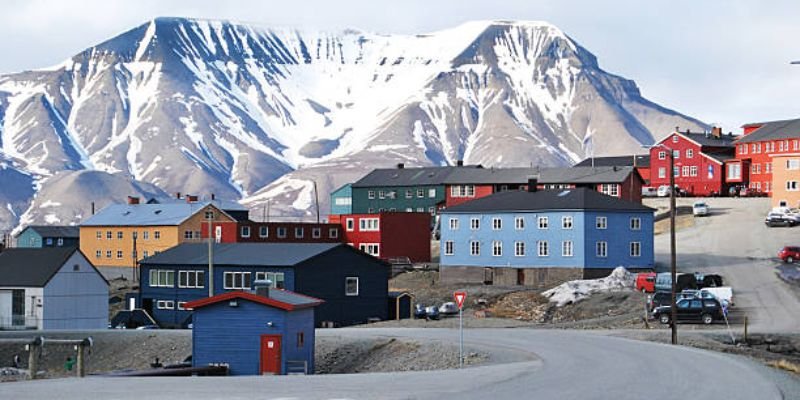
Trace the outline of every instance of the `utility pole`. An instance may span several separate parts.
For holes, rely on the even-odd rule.
[[[209,297],[214,296],[214,282],[213,259],[213,250],[212,235],[214,234],[212,231],[213,209],[209,207],[205,215],[207,220],[208,230],[208,279]]]
[[[673,345],[677,344],[677,327],[676,282],[677,271],[676,270],[676,248],[675,225],[676,211],[675,188],[674,153],[671,149],[669,152],[670,158],[670,235],[671,275],[671,342]]]
[[[138,258],[137,249],[137,232],[134,230],[132,233],[132,242],[133,240],[132,247],[133,275],[134,283],[139,282],[138,271],[138,261],[137,256]]]
[[[313,183],[315,198],[316,218],[316,222],[319,223],[320,221],[319,196],[318,198],[317,184],[315,180],[314,179]]]

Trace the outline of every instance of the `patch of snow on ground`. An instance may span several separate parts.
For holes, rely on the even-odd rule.
[[[558,307],[574,303],[586,298],[595,293],[623,291],[634,287],[634,275],[622,267],[616,267],[608,277],[597,279],[568,281],[552,289],[543,292],[543,295],[549,299],[551,303],[557,303]]]
[[[39,208],[56,207],[62,206],[61,205],[61,203],[50,200],[47,200],[39,206]]]
[[[47,214],[44,218],[45,222],[48,224],[58,224],[62,221],[54,214]]]

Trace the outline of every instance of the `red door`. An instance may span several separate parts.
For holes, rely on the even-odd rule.
[[[281,374],[281,335],[261,335],[261,351],[260,374]]]

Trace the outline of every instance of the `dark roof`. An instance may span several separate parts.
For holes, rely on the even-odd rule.
[[[73,247],[55,247],[53,248],[15,248],[5,249],[0,255],[0,286],[7,287],[44,287],[77,249]]]
[[[705,147],[734,147],[734,141],[739,137],[729,134],[723,134],[718,138],[710,134],[703,133],[681,132],[676,132],[679,134]]]
[[[342,243],[222,243],[213,245],[213,260],[215,265],[273,266],[293,266],[316,256],[327,252],[339,246],[348,246]],[[139,264],[146,265],[208,265],[208,245],[204,243],[184,243],[155,255],[142,260]]]
[[[456,170],[461,170],[466,169],[470,170],[483,168],[478,164],[477,166],[451,166],[437,167],[405,168],[375,169],[362,178],[351,185],[354,188],[363,187],[386,186],[409,186],[440,185],[444,184],[447,177]]]
[[[763,126],[740,138],[736,143],[746,143],[763,141],[768,140],[773,140],[795,138],[800,138],[800,119],[774,121],[763,123]],[[744,125],[746,127],[759,124]]]
[[[635,171],[633,167],[616,167],[612,166],[606,167],[598,166],[594,167],[551,168],[541,170],[538,183],[543,184],[572,183],[576,184],[589,183],[621,183],[625,181],[631,173]]]
[[[27,227],[17,235],[17,237],[21,235],[25,230],[30,229],[36,232],[42,237],[78,238],[79,238],[79,226],[58,226],[36,225],[32,225]]]
[[[636,167],[642,167],[647,168],[650,164],[650,155],[628,155],[626,156],[596,157],[592,158],[588,158],[573,166],[576,167],[591,167],[593,162],[595,167],[634,166],[634,156],[636,161]]]
[[[288,311],[312,307],[322,304],[323,300],[282,289],[270,289],[269,293],[269,297],[266,297],[243,291],[234,291],[225,293],[211,297],[188,302],[184,307],[195,309],[225,301],[236,299],[242,299],[265,305],[274,307]]]
[[[470,213],[493,212],[538,211],[549,210],[598,210],[621,211],[655,211],[652,208],[636,203],[609,196],[587,188],[578,188],[576,189],[552,190],[543,190],[535,192],[515,191],[502,192],[444,209],[441,213]]]
[[[735,157],[735,152],[733,151],[730,151],[726,152],[703,152],[701,153],[721,163],[723,163],[727,160],[734,159]]]
[[[537,179],[539,172],[539,168],[455,168],[444,180],[444,184],[523,184],[528,183],[529,179]]]

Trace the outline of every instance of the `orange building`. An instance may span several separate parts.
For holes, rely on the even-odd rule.
[[[242,215],[247,215],[247,210],[235,203],[215,201],[207,202],[191,201],[197,198],[186,196],[190,200],[184,202],[139,204],[138,198],[129,198],[128,204],[114,204],[105,208],[85,221],[80,226],[80,249],[95,266],[108,278],[123,276],[133,279],[138,261],[173,247],[181,243],[201,241],[201,225],[211,218],[212,222],[233,222]]]
[[[790,153],[786,154],[772,155],[772,207],[783,207],[800,208],[800,153]]]

